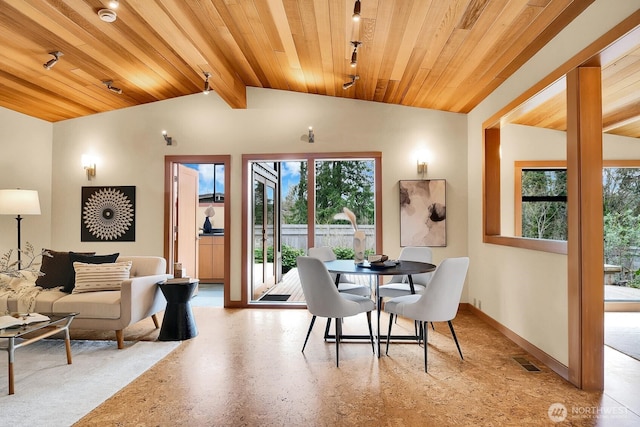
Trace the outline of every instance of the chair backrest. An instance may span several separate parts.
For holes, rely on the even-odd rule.
[[[469,262],[469,257],[461,257],[457,258],[447,258],[438,266],[428,286],[417,302],[405,308],[404,315],[417,320],[428,321],[448,321],[454,318],[457,313],[462,291],[468,270]]]
[[[308,249],[308,256],[313,257],[319,259],[324,262],[325,261],[332,261],[337,259],[336,255],[333,251],[331,247],[325,246],[319,247],[313,247]]]
[[[332,261],[338,259],[332,248],[328,246],[322,246],[320,247],[313,247],[308,249],[308,256],[313,257],[319,259],[324,262],[328,261]],[[344,274],[340,276],[340,283],[350,283],[346,276]],[[330,273],[331,276],[335,284],[336,274]]]
[[[432,250],[428,247],[403,247],[398,258],[400,260],[431,263],[432,261]],[[420,284],[426,286],[430,281],[433,275],[432,271],[427,273],[416,274],[412,275],[413,284]],[[407,276],[393,276],[389,282],[390,283],[408,283]]]
[[[322,317],[337,318],[343,317],[352,309],[348,307],[358,303],[347,300],[341,296],[330,275],[325,265],[319,258],[301,256],[297,258],[297,264],[299,277],[308,310],[314,315]]]

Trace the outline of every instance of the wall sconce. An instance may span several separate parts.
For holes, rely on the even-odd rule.
[[[308,142],[310,143],[314,143],[315,141],[315,137],[312,126],[309,126],[308,133]]]
[[[83,167],[86,172],[88,181],[92,179],[90,178],[96,176],[96,160],[92,156],[85,154],[83,154],[81,158],[82,167]]]
[[[425,179],[424,178],[427,173],[428,164],[430,155],[425,151],[423,151],[417,154],[417,172],[422,175],[422,179]]]
[[[166,143],[166,145],[170,146],[173,144],[172,139],[172,137],[168,136],[166,130],[163,130],[162,133],[164,139]]]
[[[418,160],[417,165],[417,172],[422,175],[423,180],[426,173],[427,173],[427,169],[428,163],[424,160]]]

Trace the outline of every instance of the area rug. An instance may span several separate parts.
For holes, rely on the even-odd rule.
[[[640,360],[640,313],[605,313],[605,345],[610,347],[635,359]]]
[[[67,365],[64,340],[45,340],[17,349],[14,364],[15,395],[8,395],[8,360],[6,351],[0,351],[0,424],[5,425],[54,426],[69,426],[73,424],[166,356],[180,344],[179,342],[138,342],[126,345],[124,349],[118,350],[115,341],[98,341],[76,340],[72,341],[73,364]],[[5,340],[0,340],[0,346],[6,346]]]

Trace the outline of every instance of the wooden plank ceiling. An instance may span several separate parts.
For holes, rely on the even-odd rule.
[[[463,113],[467,113],[594,1],[590,0],[361,0],[361,21],[353,22],[354,0],[120,0],[115,22],[102,22],[97,12],[110,7],[107,0],[0,0],[0,106],[53,122],[200,92],[204,87],[205,72],[210,73],[209,85],[231,108],[246,108],[246,86],[258,87],[351,98]],[[55,50],[63,53],[56,65],[48,70],[43,67]],[[350,41],[359,41],[356,67],[349,66],[353,48]],[[343,89],[343,84],[350,81],[350,74],[360,77],[351,88]],[[122,90],[121,95],[109,90],[105,81]],[[638,51],[628,55],[628,63],[637,58]],[[626,104],[622,96],[613,96],[618,104]]]

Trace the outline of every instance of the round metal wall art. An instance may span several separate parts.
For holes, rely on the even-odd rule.
[[[128,186],[126,187],[83,187],[82,220],[82,241],[135,241],[135,187]]]

